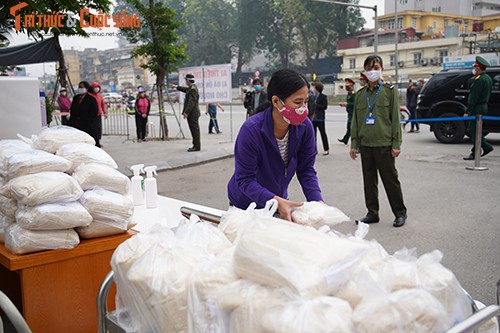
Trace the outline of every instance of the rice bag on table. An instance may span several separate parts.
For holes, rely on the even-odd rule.
[[[195,267],[188,280],[188,324],[190,333],[220,332],[224,332],[224,320],[221,316],[216,306],[217,294],[219,290],[223,289],[232,282],[236,281],[240,278],[234,273],[232,261],[233,261],[234,248],[230,248],[219,255]]]
[[[7,228],[9,226],[14,223],[15,223],[15,220],[10,219],[5,216],[1,214],[0,215],[0,243],[4,243],[5,241],[5,231]]]
[[[53,249],[69,249],[74,247],[79,244],[79,239],[78,235],[74,229],[68,229],[35,231],[24,229],[16,223],[14,223],[7,227],[5,235],[5,246],[10,252],[17,255]]]
[[[392,291],[411,288],[420,288],[427,291],[437,299],[444,307],[448,316],[450,327],[455,324],[464,320],[472,314],[471,301],[465,292],[454,274],[440,263],[443,255],[440,251],[436,250],[425,254],[417,258],[415,251],[405,249],[396,252],[392,257],[385,261],[379,273],[381,276],[381,280],[390,282],[390,286]]]
[[[16,213],[16,222],[23,228],[31,230],[43,230],[66,229],[90,225],[92,221],[92,217],[85,208],[77,201],[69,203],[50,203],[33,206],[20,206]]]
[[[115,224],[116,227],[123,229],[123,221],[133,216],[134,208],[133,202],[129,198],[117,193],[100,188],[96,188],[96,189],[85,191],[79,200],[92,216],[94,220],[107,221]]]
[[[4,215],[5,216],[11,220],[15,220],[15,214],[18,208],[17,201],[15,198],[9,198],[2,195],[0,195],[0,214]]]
[[[265,285],[280,287],[285,286],[304,296],[317,296],[328,295],[336,291],[349,280],[352,271],[367,252],[368,246],[363,243],[340,238],[336,239],[331,237],[312,228],[272,218],[255,221],[249,227],[241,236],[236,246],[234,258],[234,270],[241,277]]]
[[[415,333],[444,332],[449,328],[446,312],[444,308],[437,299],[428,292],[421,289],[402,289],[392,293],[371,298],[359,304],[354,310],[352,315],[352,319],[358,333],[406,333],[410,332]]]
[[[71,168],[72,164],[69,160],[41,150],[29,150],[31,151],[22,152],[10,155],[10,156],[4,159],[3,168],[3,175],[6,179],[10,179],[24,175],[48,171],[53,171],[66,172]]]
[[[83,143],[91,145],[95,145],[95,140],[87,133],[70,126],[60,125],[61,126],[47,127],[43,128],[36,136],[32,136],[31,141],[34,148],[43,150],[53,154],[63,145],[73,143]]]
[[[324,296],[309,300],[303,299],[281,302],[268,309],[262,318],[263,332],[270,333],[328,333],[332,332],[339,333],[354,333],[354,326],[351,319],[352,311],[351,306],[346,301],[333,297]]]
[[[107,165],[98,163],[85,163],[87,164],[82,164],[75,169],[72,175],[79,183],[83,190],[89,190],[98,187],[124,195],[128,195],[130,184],[130,179],[119,171]]]
[[[324,225],[331,227],[341,223],[350,221],[350,218],[339,209],[333,206],[329,206],[322,202],[313,201],[311,202],[305,202],[303,205],[292,210],[292,220],[296,223],[310,226],[318,228]]]
[[[86,226],[78,227],[75,229],[81,238],[87,239],[115,235],[124,233],[128,230],[132,228],[136,225],[135,220],[131,217],[126,219],[122,219],[119,221],[111,223],[107,220],[103,221],[97,220],[94,219],[90,224]],[[118,223],[120,221],[121,225]]]
[[[175,242],[167,244],[162,243],[148,249],[130,268],[127,274],[125,286],[117,286],[120,293],[128,293],[127,299],[132,300],[132,304],[127,304],[131,316],[139,332],[187,332],[187,280],[196,266],[200,263],[207,260],[211,255],[201,248],[196,246],[190,247],[180,246]]]
[[[207,222],[203,222],[192,215],[194,221],[189,221],[178,226],[175,232],[176,237],[179,242],[186,243],[186,246],[194,245],[202,247],[212,254],[217,255],[231,247],[231,243],[224,234],[224,233],[211,223]]]
[[[73,163],[72,168],[68,171],[71,173],[81,164],[93,163],[97,163],[107,165],[115,169],[119,168],[116,163],[113,159],[107,152],[102,149],[90,144],[82,143],[71,143],[60,146],[56,154],[69,160]]]
[[[34,150],[30,145],[20,140],[0,140],[0,186],[2,185],[1,183],[8,181],[3,178],[4,170],[4,160],[12,155],[20,153]]]
[[[83,193],[83,191],[78,183],[70,176],[61,172],[42,172],[35,174],[20,176],[13,179],[4,187],[8,188],[19,204],[33,206],[46,203],[71,202],[78,200]]]

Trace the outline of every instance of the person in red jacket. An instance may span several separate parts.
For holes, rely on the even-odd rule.
[[[146,127],[150,110],[151,104],[149,100],[145,94],[145,89],[142,87],[138,87],[138,95],[136,99],[135,106],[135,114],[137,137],[137,142],[146,141]]]
[[[94,93],[90,94],[96,99],[98,106],[98,129],[99,133],[98,134],[100,140],[102,137],[102,116],[103,114],[107,120],[107,116],[108,118],[105,102],[104,104],[104,99],[100,92],[102,91],[100,84],[97,82],[92,82],[91,85],[93,87],[94,91]]]
[[[68,125],[69,121],[68,117],[70,113],[70,109],[72,101],[71,100],[67,95],[67,90],[63,86],[60,91],[60,95],[57,100],[57,104],[58,104],[61,115],[61,121],[62,125]]]

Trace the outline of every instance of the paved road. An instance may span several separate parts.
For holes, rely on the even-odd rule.
[[[397,163],[409,217],[406,225],[398,230],[392,227],[393,217],[384,192],[381,186],[381,223],[371,226],[367,239],[376,239],[391,253],[404,247],[416,249],[419,255],[437,249],[443,252],[443,263],[455,273],[465,289],[475,298],[487,304],[495,304],[495,285],[500,276],[500,207],[498,203],[500,179],[500,134],[491,134],[487,137],[497,149],[481,162],[482,166],[490,167],[488,171],[467,171],[465,166],[474,164],[461,159],[470,152],[470,142],[454,145],[446,145],[438,143],[426,125],[422,125],[421,134],[404,133],[402,155],[398,158]],[[104,138],[105,148],[117,161],[121,168],[138,161],[164,163],[164,171],[158,175],[159,194],[224,210],[228,208],[226,185],[233,171],[232,142],[229,129],[231,122],[229,112],[219,113],[219,119],[223,133],[219,136],[206,134],[208,117],[201,117],[203,151],[196,153],[184,152],[190,145],[189,139],[158,142],[134,143],[130,141],[117,143],[115,138]],[[345,111],[338,107],[330,107],[327,114],[327,130],[331,147],[329,156],[322,156],[322,147],[317,158],[316,166],[325,201],[341,209],[353,219],[364,216],[366,212],[364,204],[360,162],[349,159],[346,146],[336,141],[345,132]],[[233,106],[232,119],[234,140],[238,128],[244,120],[244,110],[239,106]],[[304,201],[298,182],[294,179],[290,189],[290,199]],[[355,223],[345,223],[337,228],[344,233],[355,232]],[[178,129],[172,115],[168,121],[172,133],[176,133]],[[190,137],[185,120],[182,124],[185,136]]]

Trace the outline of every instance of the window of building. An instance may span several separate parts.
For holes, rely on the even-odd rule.
[[[440,50],[439,53],[439,61],[442,65],[443,61],[443,58],[448,56],[448,50]]]
[[[400,4],[404,5],[408,3],[408,0],[400,0]]]
[[[355,69],[356,67],[356,59],[354,58],[350,59],[349,60],[349,69]]]
[[[403,27],[403,20],[402,18],[398,18],[398,29],[404,28]]]
[[[395,67],[396,59],[395,55],[390,55],[390,67]]]
[[[395,29],[395,24],[394,20],[389,20],[388,23],[388,29]]]
[[[433,21],[432,26],[434,30],[437,26],[436,21]]]
[[[421,57],[422,56],[421,53],[414,53],[413,56],[413,64],[416,65],[420,65]]]
[[[382,21],[381,23],[380,21],[380,27],[383,29],[385,29],[386,25],[386,21]]]
[[[414,18],[412,18],[412,28],[416,29],[417,27],[417,20],[414,16]]]
[[[468,32],[469,28],[469,25],[468,24],[464,24],[464,33],[466,33],[466,35],[469,31]]]
[[[444,19],[444,25],[445,27],[448,26],[449,22],[448,24],[448,19]]]

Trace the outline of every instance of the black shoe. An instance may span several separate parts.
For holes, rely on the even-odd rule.
[[[199,148],[192,147],[187,150],[189,152],[193,152],[200,151],[200,148]]]
[[[474,154],[471,153],[469,156],[465,157],[463,157],[463,160],[474,160]]]
[[[208,134],[216,134],[213,132],[208,132]]]
[[[346,141],[342,139],[337,139],[338,141],[347,145],[347,141]]]
[[[356,225],[357,224],[360,222],[368,224],[378,223],[379,222],[379,218],[377,217],[366,216],[360,219],[355,221]]]
[[[484,150],[482,156],[481,154],[482,157],[487,155],[495,149],[491,148],[490,150]]]
[[[401,217],[397,217],[394,221],[393,226],[396,227],[400,227],[404,225],[406,221],[407,217],[408,216],[399,216]]]

